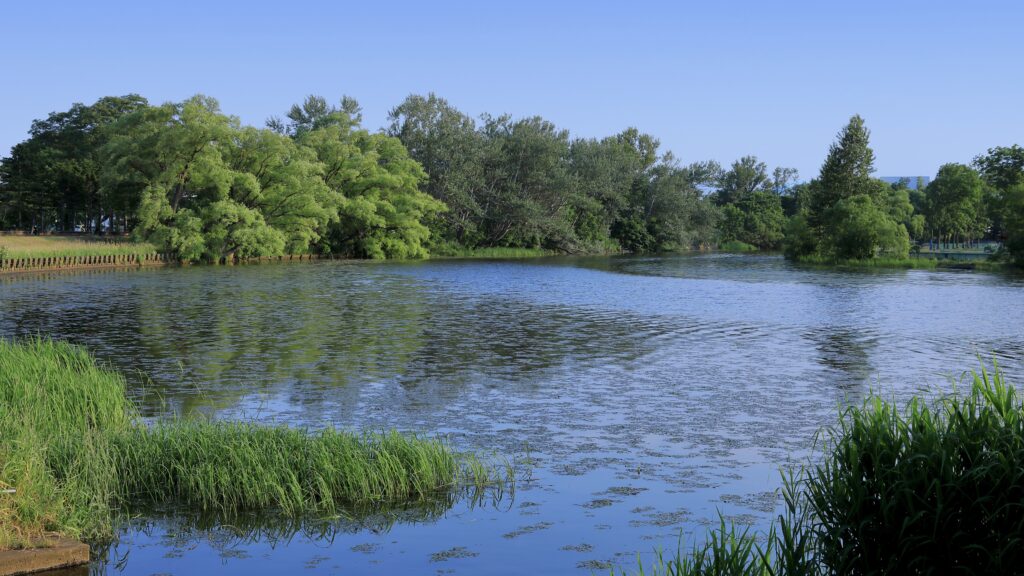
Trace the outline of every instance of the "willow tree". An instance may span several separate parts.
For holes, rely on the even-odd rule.
[[[399,139],[383,134],[372,134],[360,128],[352,114],[359,108],[353,99],[342,100],[342,108],[318,106],[321,100],[313,97],[302,106],[294,107],[289,117],[293,123],[284,127],[285,133],[292,134],[298,145],[310,149],[322,167],[320,174],[321,182],[338,197],[337,218],[330,227],[327,242],[333,252],[352,257],[385,258],[420,258],[428,256],[427,244],[431,233],[425,222],[445,209],[445,205],[418,188],[427,177],[421,166],[411,158]]]
[[[334,217],[339,199],[321,183],[319,165],[311,152],[301,149],[287,138],[267,130],[243,129],[237,118],[221,114],[217,100],[199,95],[180,103],[170,103],[140,110],[122,119],[115,128],[116,134],[105,148],[106,160],[105,185],[113,187],[137,187],[139,191],[137,235],[184,260],[218,260],[283,254],[287,250],[305,251]]]

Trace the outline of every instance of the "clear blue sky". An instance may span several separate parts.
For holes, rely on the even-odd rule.
[[[558,0],[501,2],[190,2],[52,2],[8,1],[0,13],[0,156],[24,137],[32,119],[102,96],[138,92],[154,102],[180,100],[199,92],[218,97],[224,110],[256,126],[312,92],[336,101],[343,93],[356,97],[364,107],[365,126],[374,130],[384,125],[387,111],[410,93],[436,92],[471,116],[485,112],[543,116],[579,136],[605,136],[632,125],[655,135],[684,162],[712,159],[725,163],[752,153],[770,164],[797,167],[804,179],[815,176],[834,135],[854,112],[866,117],[876,155],[877,175],[933,175],[942,162],[967,162],[990,146],[1024,143],[1024,3],[1017,0],[806,2],[563,2]]]

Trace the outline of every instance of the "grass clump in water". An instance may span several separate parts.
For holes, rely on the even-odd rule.
[[[738,240],[731,240],[729,241],[723,242],[718,246],[718,250],[726,252],[755,252],[759,250],[758,247]]]
[[[150,428],[136,427],[111,437],[111,451],[121,472],[117,493],[127,502],[174,502],[204,511],[232,513],[242,510],[275,510],[287,514],[336,513],[342,504],[395,501],[424,498],[457,486],[492,484],[503,480],[491,465],[481,465],[471,456],[457,454],[446,441],[393,433],[359,435],[331,429],[313,432],[294,428],[234,422],[182,421],[158,424]]]
[[[513,481],[512,470],[456,451],[447,442],[394,432],[362,435],[331,429],[316,431],[249,423],[173,420],[146,426],[125,394],[125,381],[120,374],[100,368],[85,351],[69,344],[37,339],[16,343],[0,341],[0,490],[0,548],[25,547],[49,531],[96,541],[111,537],[117,517],[135,508],[172,505],[225,514],[255,511],[292,515],[341,513],[344,507],[433,499],[462,490],[504,486]]]
[[[968,393],[948,395],[932,405],[915,398],[903,410],[877,397],[842,412],[838,426],[829,432],[823,460],[784,482],[785,511],[764,537],[758,539],[724,523],[709,533],[707,542],[667,560],[659,553],[652,565],[639,567],[639,573],[679,576],[705,574],[756,575],[934,574],[949,573],[980,574],[1018,573],[1024,562],[1024,403],[998,371],[991,375],[984,370],[973,376]]]

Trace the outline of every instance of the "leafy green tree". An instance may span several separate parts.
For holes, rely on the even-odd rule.
[[[799,179],[799,173],[797,169],[785,167],[776,167],[773,171],[771,182],[771,191],[781,197],[789,194],[793,185]]]
[[[226,149],[229,167],[247,175],[236,182],[233,194],[237,202],[243,206],[258,211],[269,226],[285,236],[285,252],[293,254],[303,253],[320,243],[329,225],[338,222],[338,211],[344,200],[343,196],[326,185],[321,177],[323,168],[312,149],[298,144],[292,139],[272,131],[246,127],[236,132],[234,145]]]
[[[894,221],[903,225],[911,238],[917,239],[922,237],[924,233],[925,217],[920,214],[916,214],[914,206],[910,199],[910,189],[902,187],[898,188],[890,187],[886,188],[885,182],[875,180],[884,190],[876,201]]]
[[[1024,182],[1024,147],[1015,145],[1007,147],[1000,146],[989,149],[986,154],[977,156],[973,162],[975,168],[983,179],[991,185],[1002,190],[1007,190],[1016,185]]]
[[[1005,234],[1004,219],[1013,216],[1006,213],[1007,207],[1011,204],[1011,200],[1007,195],[1012,188],[1024,181],[1024,148],[1018,145],[989,148],[986,154],[975,157],[973,165],[988,185],[983,201],[986,213],[991,222],[990,231],[993,238],[1002,238]]]
[[[798,212],[787,220],[784,237],[785,241],[783,245],[785,256],[790,259],[798,259],[812,255],[817,252],[819,240],[816,231],[809,225],[805,212]]]
[[[308,95],[302,104],[294,104],[286,115],[287,121],[274,116],[267,121],[267,127],[275,132],[297,138],[313,130],[340,122],[346,122],[352,127],[360,125],[362,118],[362,109],[357,100],[348,96],[342,96],[341,107],[330,105],[324,97],[316,95]]]
[[[729,170],[723,172],[719,177],[718,188],[715,194],[716,203],[721,205],[738,203],[759,190],[769,189],[773,186],[774,182],[768,172],[767,164],[758,160],[755,156],[745,156],[732,164]]]
[[[788,229],[795,237],[787,243],[786,254],[797,257],[815,253],[832,259],[865,259],[883,255],[904,259],[909,253],[909,228],[918,232],[923,225],[922,219],[916,217],[905,184],[893,187],[883,181],[872,178],[874,155],[869,145],[869,133],[861,117],[855,115],[838,135],[823,165],[819,177],[800,190],[800,213],[791,220]],[[815,238],[816,249],[810,251],[808,237]]]
[[[594,247],[614,243],[629,251],[644,252],[654,249],[654,240],[647,229],[647,211],[639,206],[633,206],[632,202],[642,203],[639,192],[645,188],[651,177],[653,167],[659,161],[658,140],[633,128],[629,128],[618,134],[601,140],[579,139],[572,143],[569,159],[575,187],[570,217],[578,240],[585,246]]]
[[[1024,181],[1008,188],[1003,195],[1004,203],[1003,213],[1005,226],[1006,246],[1010,255],[1019,266],[1024,266]]]
[[[785,223],[782,196],[789,192],[790,182],[798,176],[795,169],[778,167],[769,175],[767,165],[753,156],[745,156],[732,164],[729,170],[720,172],[716,180],[717,188],[713,196],[717,204],[722,207],[722,217],[720,227],[720,240],[725,241],[737,240],[764,249],[777,247],[783,239]]]
[[[435,228],[444,239],[472,247],[484,241],[482,226],[485,212],[482,197],[484,140],[477,131],[475,121],[432,93],[426,96],[411,95],[389,112],[388,135],[398,138],[408,150],[410,157],[420,163],[427,173],[427,179],[422,182],[421,189],[447,205],[448,209],[440,215]]]
[[[118,125],[119,133],[107,147],[109,174],[106,179],[112,183],[133,182],[143,185],[139,209],[137,234],[184,260],[219,260],[236,256],[245,257],[281,254],[285,248],[285,236],[266,222],[259,210],[241,201],[259,191],[255,177],[230,165],[231,147],[242,134],[238,120],[221,114],[216,100],[202,96],[196,96],[182,103],[149,108],[128,116]]]
[[[301,252],[320,237],[326,224],[336,218],[336,208],[341,199],[323,184],[315,154],[298,146],[288,138],[267,130],[240,127],[239,119],[221,114],[217,100],[203,96],[196,96],[181,103],[141,109],[123,118],[114,128],[116,133],[104,149],[106,169],[104,176],[105,187],[137,190],[140,198],[136,234],[184,260],[220,260],[284,254],[286,250]]]
[[[694,184],[695,175],[690,168],[679,167],[671,154],[665,154],[657,165],[652,168],[649,180],[636,188],[633,195],[633,214],[641,216],[654,243],[647,251],[667,251],[686,250],[708,246],[713,242],[720,215],[713,203],[706,199]]]
[[[772,192],[766,191],[755,191],[736,203],[723,206],[723,216],[720,228],[723,241],[736,240],[764,249],[777,248],[783,240],[786,221],[780,197]]]
[[[422,168],[409,154],[399,139],[382,134],[371,134],[357,127],[343,107],[317,119],[315,129],[290,129],[300,145],[310,149],[322,166],[320,177],[323,184],[337,196],[337,217],[329,230],[328,241],[329,249],[344,256],[375,258],[420,258],[428,256],[429,227],[425,223],[445,208],[444,204],[419,189],[419,184],[427,178]]]
[[[947,242],[963,239],[975,239],[983,235],[988,225],[983,203],[985,185],[979,174],[968,166],[952,163],[941,166],[937,175],[926,189],[926,219],[931,230],[939,240]]]
[[[568,156],[569,144],[568,132],[539,117],[512,120],[509,116],[492,117],[484,115],[482,131],[487,142],[483,157],[484,176],[481,197],[485,209],[483,229],[488,245],[527,246],[541,246],[547,243],[556,248],[573,237],[564,210],[571,198],[572,180],[565,160]]]
[[[108,139],[108,127],[123,116],[147,105],[146,99],[131,93],[125,96],[101,98],[91,105],[76,103],[68,111],[51,113],[47,118],[32,122],[29,139],[15,146],[10,157],[3,159],[2,166],[5,194],[2,201],[11,203],[9,209],[19,214],[19,226],[24,224],[25,215],[31,214],[31,221],[41,228],[55,223],[59,229],[70,230],[78,223],[87,222],[90,230],[99,230],[101,221],[107,219],[114,225],[135,210],[134,199],[127,199],[115,194],[103,194],[100,181],[102,164],[98,152]]]
[[[896,258],[907,258],[909,251],[909,238],[905,228],[879,207],[875,199],[867,195],[856,195],[841,200],[829,209],[826,216],[830,224],[827,228],[827,235],[824,240],[824,252],[837,259],[870,259],[880,254]]]

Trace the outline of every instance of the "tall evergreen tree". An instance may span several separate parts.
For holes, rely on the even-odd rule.
[[[869,132],[862,117],[855,114],[837,136],[837,140],[832,144],[810,199],[808,218],[810,225],[820,228],[824,223],[825,212],[841,200],[862,194],[873,195],[879,188],[874,184],[870,175],[874,170],[874,154],[869,145]]]

